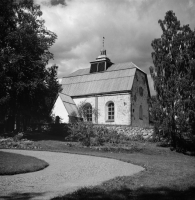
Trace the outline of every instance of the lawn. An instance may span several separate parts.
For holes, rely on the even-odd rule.
[[[99,186],[91,188],[84,188],[72,194],[57,198],[54,200],[63,199],[73,200],[90,199],[105,199],[114,200],[121,199],[125,200],[130,199],[159,199],[171,199],[195,200],[195,157],[182,154],[172,151],[168,148],[156,147],[156,143],[144,142],[132,142],[136,143],[138,151],[127,153],[107,151],[99,151],[92,148],[82,148],[78,146],[71,146],[63,141],[58,141],[54,138],[53,140],[37,140],[35,144],[41,146],[43,150],[55,151],[82,154],[112,158],[139,165],[144,167],[146,170],[133,176],[127,177],[119,177],[108,181]]]
[[[156,200],[166,199],[173,200],[171,199],[195,200],[195,157],[182,154],[172,151],[169,148],[157,147],[155,143],[133,141],[128,144],[137,147],[133,150],[135,151],[125,152],[104,151],[88,147],[83,148],[78,145],[75,146],[70,143],[65,142],[63,138],[47,136],[39,136],[28,138],[34,141],[34,145],[39,146],[41,150],[82,154],[112,158],[142,166],[146,169],[144,171],[129,177],[118,177],[108,181],[98,186],[90,188],[83,188],[72,194],[69,194],[63,197],[53,198],[56,200],[60,200],[64,199],[71,200],[91,199],[124,200],[130,199],[139,200],[145,199]]]
[[[49,165],[48,163],[42,160],[38,159],[34,157],[21,155],[19,154],[4,152],[0,151],[0,175],[11,175],[25,173],[37,171],[41,170],[45,168]]]

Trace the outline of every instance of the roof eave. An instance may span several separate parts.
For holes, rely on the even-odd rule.
[[[124,90],[122,91],[116,91],[112,92],[98,93],[94,93],[82,95],[76,95],[78,96],[74,95],[76,96],[70,96],[73,98],[82,98],[80,97],[84,98],[82,97],[96,96],[104,96],[109,95],[120,94],[127,93],[131,94],[131,90]]]

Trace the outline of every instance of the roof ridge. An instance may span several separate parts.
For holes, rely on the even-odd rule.
[[[71,74],[73,74],[79,71],[83,71],[91,68],[89,67],[90,68],[85,68],[79,69],[75,71],[68,75],[69,76],[62,77],[62,79],[65,78],[67,78],[79,76],[88,75],[100,73],[110,72],[114,71],[125,70],[129,69],[136,68],[145,73],[145,72],[135,65],[134,63],[130,62],[124,62],[122,63],[113,63],[110,68],[107,69],[109,70],[99,72],[91,73],[87,72],[89,73],[80,74],[72,75]],[[116,65],[120,65],[123,64],[131,64],[134,66],[132,67],[124,68],[120,69],[119,67],[119,69],[115,69],[111,70],[112,66]]]
[[[120,79],[128,77],[131,77],[135,75],[130,75],[132,76],[127,76],[119,77],[111,78],[103,79],[93,80],[94,81],[98,81],[96,82],[100,81],[104,81],[103,80],[107,81],[113,79]],[[81,82],[82,81],[78,82],[74,83],[76,82],[70,83],[66,84],[68,83],[65,84],[61,84],[63,85],[67,85],[74,84],[83,83],[92,82],[90,81],[85,81]],[[67,95],[65,96],[70,96],[68,95]]]
[[[90,68],[82,68],[80,69],[76,69],[78,70],[74,71],[68,75],[61,78],[65,78],[70,77],[70,75],[78,71],[88,69]]]
[[[127,70],[132,69],[137,67],[134,67],[130,68],[120,69],[116,70],[104,71],[92,73],[84,74],[72,76],[63,77],[63,78],[67,78],[79,76],[82,76],[95,74],[106,73],[110,73],[114,71],[116,71]],[[61,82],[61,84],[62,84],[62,83]]]

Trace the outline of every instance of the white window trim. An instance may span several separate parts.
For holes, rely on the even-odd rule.
[[[106,116],[105,114],[106,118],[105,121],[108,122],[115,122],[116,114],[116,107],[115,103],[112,101],[108,101],[105,106],[105,112]],[[112,103],[114,104],[114,119],[108,119],[108,106],[111,102]]]

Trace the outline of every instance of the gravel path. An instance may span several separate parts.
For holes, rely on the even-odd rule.
[[[114,178],[118,176],[130,176],[143,170],[143,168],[132,164],[112,159],[91,156],[62,153],[39,151],[15,150],[1,150],[3,151],[17,153],[25,155],[33,156],[38,158],[44,160],[49,163],[49,167],[37,172],[15,175],[4,176],[0,176],[0,199],[43,199],[49,199],[54,197],[63,195],[74,191],[79,188],[86,186],[92,186],[97,185],[107,180]]]

